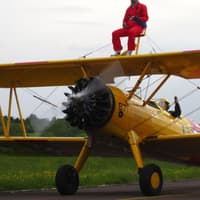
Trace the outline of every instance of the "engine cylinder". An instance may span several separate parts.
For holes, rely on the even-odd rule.
[[[111,90],[107,87],[103,81],[98,78],[93,78],[88,79],[82,78],[77,81],[76,82],[74,87],[70,86],[69,88],[72,92],[71,94],[65,93],[67,97],[67,102],[65,103],[66,109],[62,111],[66,114],[66,120],[72,125],[84,130],[88,130],[88,131],[97,129],[101,128],[109,121],[112,116],[114,109],[114,97]]]

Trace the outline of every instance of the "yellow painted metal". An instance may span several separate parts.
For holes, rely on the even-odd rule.
[[[126,94],[122,91],[114,87],[110,87],[114,95],[115,99],[115,109],[111,119],[103,129],[98,131],[105,134],[118,137],[128,142],[129,140],[127,133],[133,130],[137,135],[138,137],[137,139],[140,144],[145,138],[152,137],[163,138],[161,139],[168,138],[182,138],[187,136],[190,137],[198,137],[198,134],[193,134],[191,126],[187,119],[183,117],[179,118],[175,118],[169,113],[164,110],[155,108],[147,104],[143,107],[143,102],[139,97],[133,96],[127,103]]]
[[[144,101],[143,105],[145,105],[149,103],[149,102],[159,90],[168,79],[169,79],[170,75],[167,75],[163,80],[158,86],[147,99],[148,100]]]
[[[0,137],[0,141],[14,142],[23,141],[21,142],[26,141],[34,141],[32,142],[37,141],[35,142],[39,141],[52,142],[79,142],[83,143],[87,142],[87,138],[83,137],[24,137],[20,136],[18,137],[10,136],[8,137]]]
[[[138,55],[139,51],[140,41],[141,37],[139,37],[137,38],[136,47],[136,53],[134,54]]]
[[[25,127],[23,118],[20,106],[18,97],[17,92],[15,87],[14,90],[17,106],[19,114],[20,118],[20,120],[22,131],[24,137],[28,136],[27,135]]]
[[[160,185],[160,180],[161,182],[159,174],[156,172],[154,172],[151,177],[151,185],[153,189],[158,189]]]
[[[119,117],[119,112],[124,113],[128,112],[127,107],[128,107],[127,100],[127,96],[119,89],[115,87],[110,86],[110,90],[111,89],[115,99],[115,109],[111,120],[106,125],[103,129],[99,130],[98,134],[111,135],[111,136],[113,135],[126,141],[128,141],[128,137],[127,133],[130,129],[129,128],[130,126],[129,121],[125,121],[127,120],[127,117],[123,115],[122,117]]]
[[[122,52],[119,56],[126,56],[128,52],[128,50],[126,50]]]
[[[8,111],[7,127],[7,136],[11,135],[10,134],[10,124],[11,116],[12,102],[13,92],[13,88],[10,88],[9,100]]]
[[[0,105],[0,118],[3,132],[3,135],[6,137],[8,137],[7,131],[4,119],[1,107]]]
[[[139,146],[139,143],[138,142],[136,133],[134,131],[130,131],[129,133],[128,131],[128,135],[129,139],[128,140],[133,157],[134,156],[136,163],[137,167],[139,168],[143,168],[144,166],[144,164],[141,153]]]
[[[142,37],[146,35],[146,28],[145,28],[142,33],[141,33],[139,37],[137,37],[136,46],[136,55],[140,54],[139,53],[139,50],[141,38]]]
[[[2,109],[0,114],[1,116],[1,121],[4,134],[5,137],[9,137],[10,135],[10,130],[11,114],[12,106],[13,92],[14,90],[14,93],[15,97],[18,110],[20,118],[21,125],[22,131],[23,136],[26,137],[27,135],[24,123],[22,114],[19,102],[18,96],[16,90],[16,88],[10,88],[9,98],[8,111],[7,124],[5,125],[3,118]]]
[[[0,88],[23,87],[55,86],[60,85],[70,85],[74,84],[74,81],[80,79],[83,74],[81,67],[84,66],[90,76],[97,76],[107,69],[110,66],[114,66],[119,63],[122,69],[118,75],[121,76],[140,75],[148,62],[153,63],[151,67],[151,74],[164,74],[175,75],[180,76],[186,78],[200,78],[199,66],[200,60],[200,49],[195,51],[176,52],[153,54],[142,54],[135,56],[122,56],[112,57],[90,58],[79,59],[65,60],[56,61],[34,62],[22,63],[0,64]],[[117,74],[112,73],[106,82],[111,82],[116,75]]]
[[[127,100],[131,99],[135,92],[138,88],[142,81],[142,80],[147,73],[147,71],[150,67],[151,65],[150,61],[145,67],[143,71],[142,72],[142,73],[136,83],[132,90],[130,91],[128,96],[127,99]]]
[[[88,140],[86,140],[77,159],[74,166],[77,171],[78,171],[79,173],[82,168],[84,164],[88,157],[89,149]]]
[[[83,76],[87,79],[89,79],[89,76],[84,66],[81,66],[81,70],[83,74]]]

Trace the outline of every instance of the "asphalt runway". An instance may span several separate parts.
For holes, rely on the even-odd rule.
[[[195,199],[200,199],[200,179],[195,181],[170,182],[167,182],[164,184],[162,194],[158,196],[149,197],[145,197],[140,193],[138,185],[123,185],[101,186],[93,188],[80,188],[76,195],[70,196],[60,196],[55,189],[48,190],[24,191],[0,192],[0,199],[7,200],[62,200],[66,199],[67,200],[97,200],[101,199],[106,200],[146,200],[144,199],[152,200],[156,200],[181,199],[181,200],[188,199],[192,200]]]

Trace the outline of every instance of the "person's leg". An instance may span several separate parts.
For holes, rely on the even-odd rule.
[[[135,38],[139,36],[143,30],[143,27],[139,26],[134,26],[133,28],[129,29],[128,36],[128,51],[131,52],[134,50],[135,50]]]
[[[114,51],[119,52],[121,51],[123,47],[122,48],[120,37],[123,37],[128,36],[128,29],[120,28],[122,29],[119,29],[113,32],[112,35],[112,39],[113,47]]]

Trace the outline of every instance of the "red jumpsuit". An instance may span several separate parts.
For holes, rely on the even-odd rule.
[[[122,49],[121,40],[120,42],[120,37],[123,37],[128,36],[128,50],[130,51],[135,50],[135,37],[139,36],[142,31],[146,28],[146,21],[148,20],[148,16],[147,7],[139,2],[138,2],[136,6],[132,7],[133,6],[129,6],[126,11],[123,21],[123,28],[116,30],[112,33],[112,37],[113,49],[116,51],[121,51]]]

